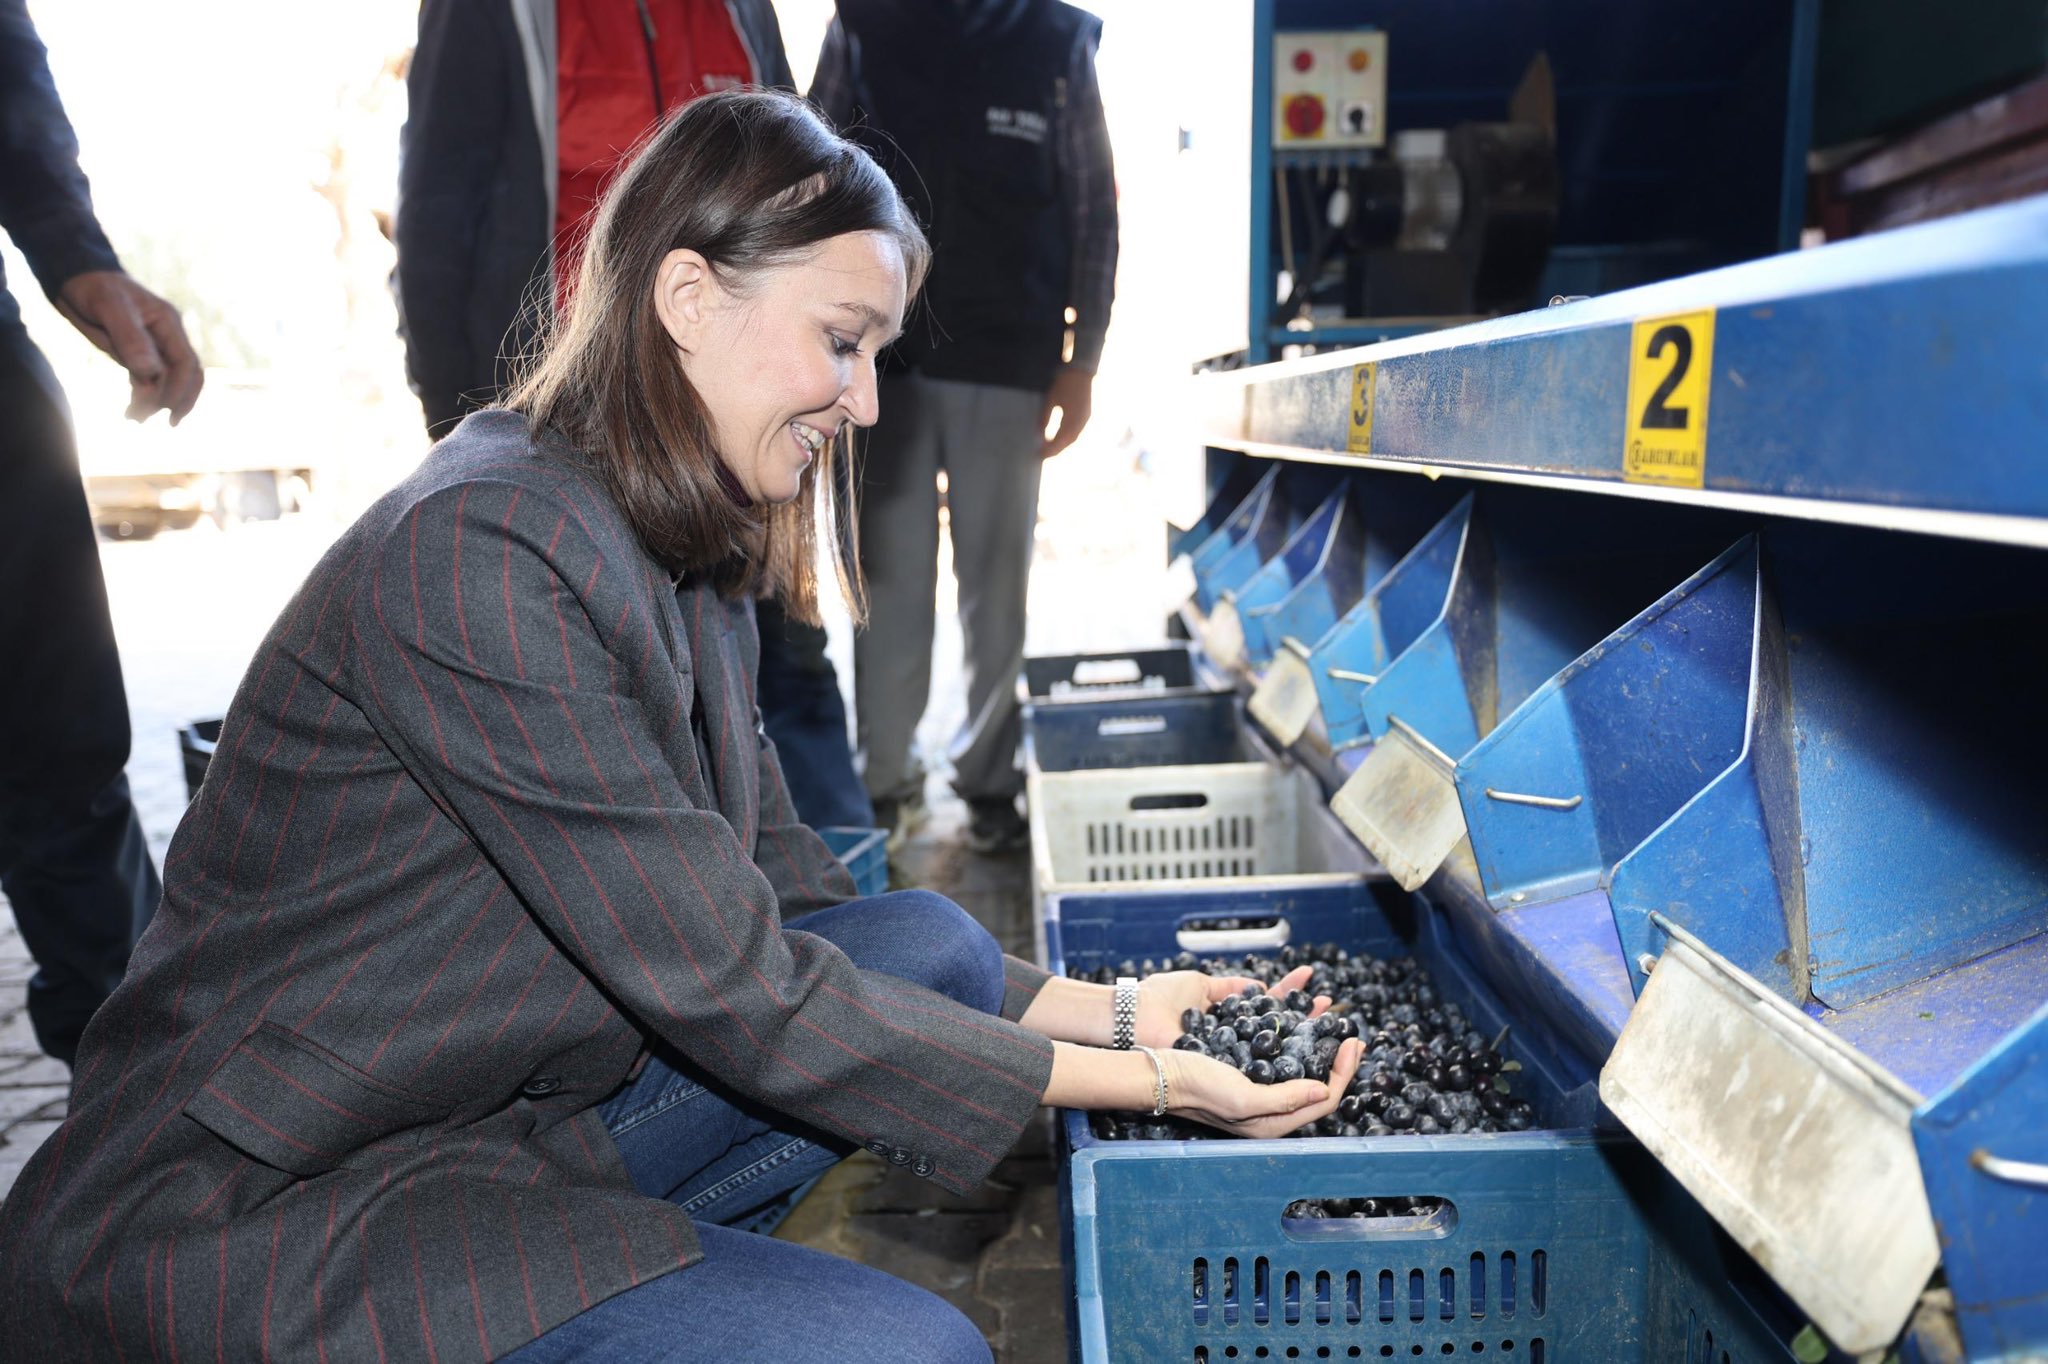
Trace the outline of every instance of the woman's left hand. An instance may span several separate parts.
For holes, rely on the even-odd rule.
[[[1173,971],[1147,976],[1140,984],[1135,1033],[1138,1043],[1155,1047],[1169,1047],[1183,1033],[1182,1018],[1188,1009],[1206,1010],[1214,1004],[1261,982],[1244,976],[1213,976],[1197,971]],[[1312,974],[1312,968],[1303,965],[1288,973],[1266,991],[1280,999],[1292,991],[1305,988]],[[1332,1002],[1330,996],[1315,996],[1310,1011],[1311,1018],[1327,1010]]]

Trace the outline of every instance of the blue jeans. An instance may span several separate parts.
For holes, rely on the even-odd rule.
[[[800,820],[813,828],[873,826],[874,815],[867,791],[854,768],[845,708],[834,666],[826,652],[826,630],[789,618],[775,599],[757,605],[760,645],[757,693],[765,734],[774,743],[786,783]]]
[[[735,1095],[679,1056],[656,1050],[639,1075],[604,1103],[601,1113],[639,1190],[681,1206],[694,1220],[705,1256],[701,1264],[662,1276],[592,1307],[508,1356],[520,1364],[564,1364],[568,1361],[721,1361],[796,1364],[887,1359],[915,1364],[986,1364],[991,1355],[977,1328],[944,1300],[880,1271],[743,1229],[853,1149],[847,1141],[822,1134]],[[1001,953],[986,931],[949,900],[927,891],[903,891],[849,902],[795,920],[788,926],[829,940],[863,969],[898,976],[990,1014],[1000,1010],[1004,987]]]

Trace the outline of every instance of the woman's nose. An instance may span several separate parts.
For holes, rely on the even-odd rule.
[[[876,375],[872,364],[863,364],[842,396],[841,404],[855,425],[868,428],[876,423],[879,410]]]

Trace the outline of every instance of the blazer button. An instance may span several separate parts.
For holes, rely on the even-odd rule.
[[[561,1081],[557,1077],[549,1075],[537,1075],[528,1080],[521,1088],[521,1093],[528,1097],[542,1097],[553,1093],[561,1087]]]
[[[913,1162],[911,1168],[913,1173],[919,1177],[928,1178],[933,1174],[935,1166],[929,1157],[920,1155]]]
[[[889,1157],[891,1148],[884,1142],[878,1139],[865,1143],[865,1149],[876,1156],[885,1158]]]
[[[914,1154],[906,1148],[897,1147],[892,1149],[888,1155],[888,1160],[893,1164],[900,1166],[910,1165]]]

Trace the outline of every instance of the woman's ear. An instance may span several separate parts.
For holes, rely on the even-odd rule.
[[[705,257],[691,249],[679,248],[670,252],[662,259],[655,276],[653,302],[659,321],[678,349],[686,355],[698,349],[713,302],[711,295],[718,290],[716,277]]]

